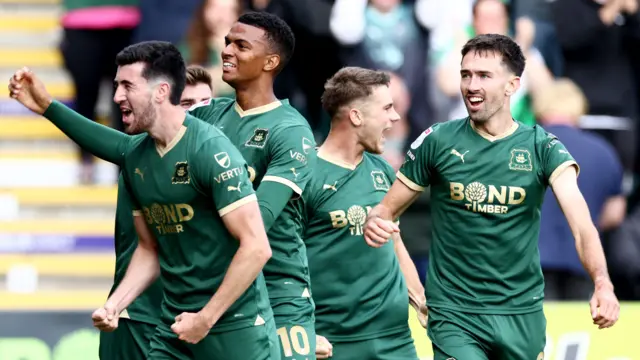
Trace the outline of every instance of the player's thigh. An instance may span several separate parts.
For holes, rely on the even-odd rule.
[[[459,360],[489,360],[488,356],[490,345],[492,341],[492,325],[483,315],[467,314],[446,310],[430,308],[428,320],[428,334],[431,340],[434,354],[434,360],[458,359]]]
[[[309,298],[294,298],[292,299],[282,299],[272,300],[271,303],[274,313],[277,335],[280,341],[281,358],[284,360],[293,359],[301,359],[315,360],[316,343],[315,322],[313,311],[313,304]]]
[[[494,353],[497,360],[523,360],[540,358],[543,353],[546,341],[546,319],[543,311],[542,310],[531,313],[515,315],[509,315],[495,316],[496,320],[496,333],[500,336],[498,345],[494,348]]]
[[[192,346],[193,354],[193,360],[210,360],[214,359],[235,360],[280,360],[280,353],[277,336],[275,332],[275,324],[273,320],[269,320],[264,325],[256,326],[225,332],[213,333],[208,336],[199,343]]]
[[[157,326],[150,342],[150,350],[147,356],[147,360],[193,360],[193,355],[187,343],[178,339],[177,335],[165,324],[162,324]]]
[[[150,348],[150,342],[155,330],[155,325],[124,319],[120,319],[118,328],[113,332],[100,332],[99,356],[100,360],[145,360]]]

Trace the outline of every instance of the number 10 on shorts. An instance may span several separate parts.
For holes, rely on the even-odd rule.
[[[310,348],[308,336],[304,328],[301,326],[295,325],[288,331],[287,327],[282,327],[276,330],[280,339],[283,353],[285,357],[291,357],[294,355],[308,355],[310,352]]]

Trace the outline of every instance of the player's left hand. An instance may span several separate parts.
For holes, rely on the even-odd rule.
[[[185,312],[175,317],[175,322],[171,327],[172,331],[176,334],[180,340],[193,344],[197,343],[207,336],[212,327],[206,317],[200,313],[187,313]]]
[[[333,356],[332,349],[333,349],[332,345],[325,337],[318,335],[316,335],[316,358],[319,359],[326,359]]]
[[[600,329],[608,328],[614,325],[618,321],[620,307],[619,302],[613,291],[613,286],[609,285],[597,286],[590,302],[591,315],[594,323]]]
[[[395,222],[376,217],[368,219],[364,227],[364,237],[367,244],[372,247],[377,248],[381,247],[387,243],[390,239],[392,234],[401,231]]]

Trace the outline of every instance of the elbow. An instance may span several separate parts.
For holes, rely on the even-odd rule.
[[[268,260],[272,257],[272,250],[267,239],[265,234],[264,239],[257,240],[251,242],[256,245],[250,246],[247,250],[254,262],[262,265],[266,264]]]

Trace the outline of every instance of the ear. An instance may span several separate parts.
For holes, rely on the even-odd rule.
[[[170,93],[171,89],[169,84],[166,82],[162,82],[157,85],[155,93],[155,98],[156,102],[162,102],[166,100],[170,97]]]
[[[363,115],[361,111],[357,109],[353,108],[349,110],[349,118],[351,122],[355,127],[360,127],[363,123]]]
[[[280,63],[280,56],[276,54],[272,54],[267,56],[263,68],[264,71],[269,72],[273,71],[279,67]]]
[[[507,96],[511,96],[517,92],[517,91],[520,87],[520,77],[514,76],[509,80],[505,89],[505,95]]]

